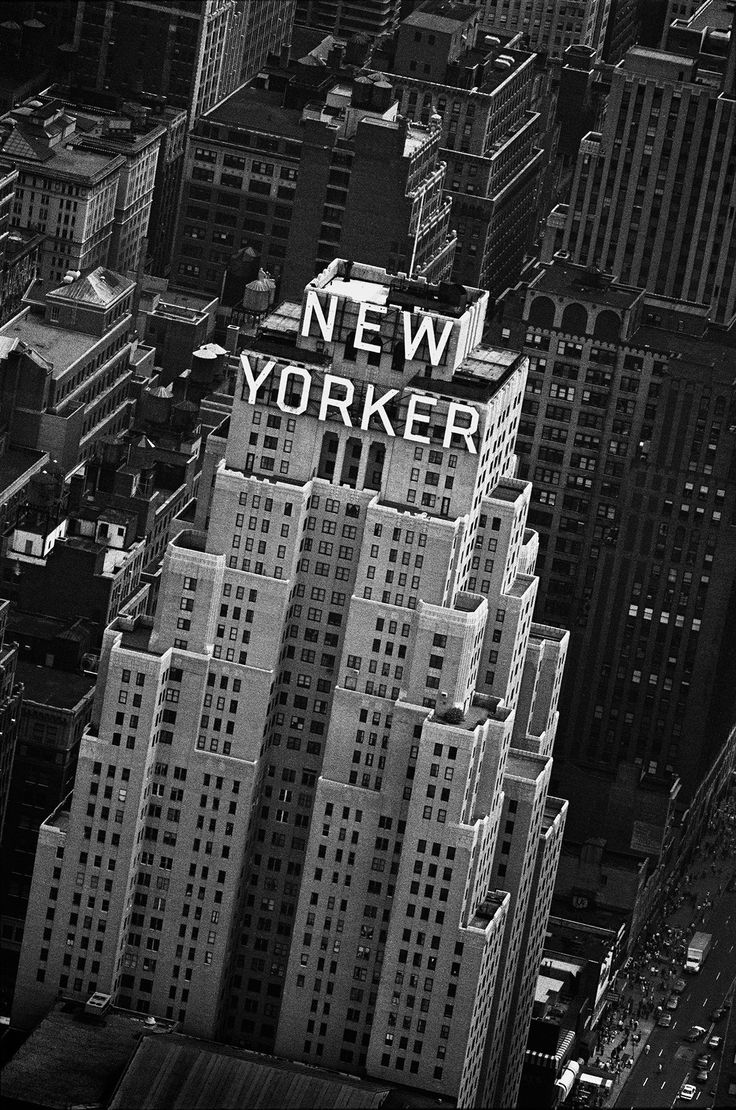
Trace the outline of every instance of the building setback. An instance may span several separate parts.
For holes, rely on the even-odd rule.
[[[567,633],[534,623],[536,535],[525,527],[530,485],[515,479],[513,449],[527,362],[509,351],[480,346],[488,295],[480,290],[395,279],[378,267],[336,260],[309,284],[302,304],[283,305],[244,354],[225,446],[206,509],[207,531],[183,531],[167,548],[155,617],[119,617],[106,631],[91,725],[81,742],[75,789],[41,827],[13,1020],[27,1028],[61,991],[82,999],[97,990],[112,994],[121,1006],[178,1019],[185,1030],[415,1087],[467,1103],[511,1104],[517,1088],[567,806],[547,793]]]
[[[734,336],[708,325],[708,306],[672,301],[617,282],[608,276],[557,259],[504,299],[503,319],[495,323],[492,335],[529,355],[530,365],[519,435],[520,473],[535,483],[529,521],[540,530],[538,618],[563,622],[575,630],[562,697],[562,724],[557,746],[556,772],[565,761],[592,767],[633,761],[646,772],[679,775],[689,798],[727,736],[733,720],[733,635],[736,496],[734,438],[736,403],[733,386]]]
[[[439,160],[439,132],[436,125],[412,124],[399,116],[390,84],[377,75],[336,80],[323,94],[323,103],[300,108],[288,107],[284,93],[252,87],[242,89],[198,122],[189,141],[172,279],[185,288],[219,294],[227,264],[239,248],[252,247],[260,256],[262,265],[280,280],[281,295],[299,297],[304,286],[339,251],[343,256],[367,258],[370,263],[436,281],[450,277],[456,236],[449,232],[450,203],[443,195],[446,167]]]

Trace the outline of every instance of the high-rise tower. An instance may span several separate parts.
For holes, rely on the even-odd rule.
[[[544,260],[549,261],[556,250],[564,249],[576,264],[595,265],[626,283],[666,297],[712,305],[712,320],[728,327],[736,318],[736,235],[734,231],[736,193],[736,32],[726,27],[702,27],[694,19],[685,27],[676,22],[667,33],[667,50],[633,47],[613,73],[603,131],[589,133],[582,142],[569,205],[561,205],[551,214]]]
[[[303,303],[279,307],[244,356],[222,460],[198,510],[207,531],[184,531],[168,546],[155,618],[118,618],[107,631],[91,728],[82,741],[74,792],[41,828],[14,1017],[30,1024],[61,990],[81,998],[96,990],[114,995],[119,1004],[180,1019],[187,1031],[422,1088],[467,1104],[511,1104],[517,1089],[567,804],[547,794],[567,633],[534,623],[536,535],[525,527],[531,486],[514,478],[513,450],[526,373],[526,358],[480,345],[488,294],[480,290],[393,278],[383,269],[336,260],[308,285]]]
[[[190,121],[219,102],[257,73],[271,49],[276,51],[289,39],[294,13],[294,0],[204,0],[195,4],[184,0],[162,0],[158,4],[145,0],[107,0],[103,3],[80,0],[77,11],[74,43],[78,53],[76,80],[79,87],[135,97],[144,92],[166,97],[169,105],[188,108]]]

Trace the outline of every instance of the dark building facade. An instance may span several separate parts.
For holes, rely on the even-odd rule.
[[[361,35],[374,37],[394,30],[399,20],[401,0],[296,0],[295,23],[321,29],[338,37],[347,38],[357,35]]]
[[[48,813],[56,807],[73,786],[79,742],[90,715],[95,677],[34,664],[21,658],[17,668],[17,678],[24,683],[24,697],[17,727],[17,744],[8,800],[7,817],[0,847],[0,863],[4,877],[2,921],[2,993],[0,997],[0,1011],[7,1014],[10,1006],[21,943],[39,828]],[[67,641],[73,647],[73,637]]]
[[[493,299],[518,278],[526,254],[537,232],[537,200],[545,158],[539,134],[541,117],[534,107],[541,78],[533,55],[509,35],[485,34],[480,25],[481,10],[470,5],[454,5],[429,0],[409,15],[399,28],[392,56],[374,62],[387,67],[386,78],[392,83],[403,115],[418,120],[436,119],[441,132],[441,156],[448,166],[444,187],[452,203],[451,225],[458,232],[453,277],[457,281],[487,288]]]
[[[77,52],[75,80],[79,86],[136,97],[145,92],[165,97],[171,106],[187,109],[190,122],[234,91],[257,72],[270,51],[277,50],[288,39],[294,12],[293,0],[202,0],[201,4],[178,0],[153,3],[148,0],[104,0],[79,0],[74,43]]]
[[[567,622],[572,630],[568,677],[562,695],[564,724],[558,739],[558,759],[588,766],[634,762],[646,771],[681,776],[684,796],[692,792],[726,738],[733,719],[735,639],[733,634],[736,496],[736,400],[733,387],[734,337],[709,326],[707,306],[680,304],[616,282],[605,275],[557,260],[506,298],[503,319],[495,324],[506,341],[530,355],[530,367],[519,435],[520,473],[535,482],[530,520],[541,533],[539,618]]]
[[[695,19],[689,25],[674,24],[666,34],[666,51],[634,46],[614,71],[602,132],[590,132],[582,142],[570,202],[552,211],[544,257],[547,262],[557,250],[566,250],[573,261],[615,273],[620,280],[663,296],[712,305],[714,321],[727,327],[736,320],[736,235],[733,228],[736,209],[736,32],[723,25],[703,26]]]
[[[9,613],[9,602],[0,600],[0,836],[4,827],[17,737],[17,722],[21,701],[21,691],[16,682],[15,674],[17,659],[17,644],[5,641],[6,626]]]
[[[449,229],[451,203],[442,196],[446,169],[439,159],[440,133],[436,125],[411,124],[399,116],[390,84],[377,75],[331,80],[319,103],[305,108],[288,107],[289,92],[246,87],[199,121],[190,139],[172,281],[194,291],[219,292],[228,263],[239,248],[251,247],[280,282],[282,295],[295,296],[334,255],[365,258],[390,270],[439,281],[451,275],[455,240]]]

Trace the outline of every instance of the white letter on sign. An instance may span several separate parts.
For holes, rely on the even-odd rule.
[[[302,414],[307,408],[311,383],[311,376],[305,369],[291,365],[282,370],[280,379],[277,400],[278,407],[283,411],[296,415]],[[296,406],[289,405],[285,400],[290,377],[300,378],[302,382],[302,390],[300,399]]]
[[[376,332],[380,331],[380,323],[366,320],[366,312],[369,310],[384,315],[388,312],[386,307],[362,302],[359,307],[354,344],[355,348],[361,350],[372,353],[381,353],[382,347],[378,344],[373,344],[367,343],[364,339],[364,331],[372,331]]]
[[[430,415],[416,412],[417,404],[422,403],[432,407],[436,406],[438,402],[438,398],[412,393],[409,400],[405,429],[403,438],[416,442],[430,444],[430,436],[415,433],[412,426],[416,423],[430,424]]]
[[[450,447],[453,433],[464,437],[469,453],[476,454],[477,450],[472,436],[479,426],[479,413],[474,407],[456,403],[451,403],[448,410],[448,418],[443,443],[444,448]],[[461,426],[456,423],[455,418],[461,412],[470,418],[469,426]]]
[[[316,317],[322,337],[327,342],[331,341],[334,329],[337,305],[337,298],[329,297],[329,308],[327,317],[325,317],[323,306],[315,290],[309,290],[307,296],[304,317],[301,330],[301,335],[307,337],[310,333],[310,329],[313,313]]]
[[[273,370],[275,363],[273,360],[268,361],[263,369],[259,374],[257,378],[254,377],[248,357],[245,354],[240,356],[241,363],[248,388],[248,402],[252,405],[256,403],[256,398],[258,390]]]
[[[371,384],[367,385],[366,396],[360,425],[363,430],[368,430],[371,417],[375,415],[379,417],[387,434],[395,437],[395,432],[385,411],[384,406],[391,400],[399,394],[398,390],[392,389],[381,395],[378,399],[374,401],[375,387]]]
[[[325,377],[319,413],[319,419],[323,422],[326,418],[326,412],[329,407],[337,409],[341,414],[344,424],[348,427],[352,427],[349,411],[349,407],[352,401],[354,393],[354,384],[348,379],[326,373]],[[346,389],[346,399],[339,399],[331,396],[332,385],[340,385]]]
[[[416,335],[412,338],[411,327],[412,315],[404,310],[402,314],[404,323],[404,345],[407,360],[414,358],[423,338],[426,335],[431,365],[438,365],[450,336],[453,325],[451,320],[446,321],[439,342],[437,341],[434,329],[434,318],[427,315],[422,317]]]

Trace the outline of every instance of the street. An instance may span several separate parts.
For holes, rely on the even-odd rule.
[[[724,889],[733,874],[732,858],[717,861],[718,869],[715,875],[712,870],[712,856],[704,854],[699,873],[686,889],[697,892],[699,905],[711,898],[713,905],[697,912],[687,900],[666,920],[669,927],[685,929],[687,937],[697,929],[714,934],[712,948],[700,972],[692,975],[681,974],[687,986],[680,995],[678,1008],[672,1012],[672,1025],[668,1028],[654,1026],[647,1039],[647,1048],[640,1053],[615,1103],[620,1108],[686,1106],[686,1101],[678,1097],[684,1082],[692,1083],[695,1088],[692,1104],[701,1108],[711,1106],[721,1050],[708,1048],[707,1041],[714,1034],[723,1034],[726,1022],[724,1018],[714,1024],[710,1013],[733,996],[736,979],[736,891]],[[699,1084],[695,1082],[694,1060],[704,1052],[709,1055],[708,1080]],[[695,1043],[688,1043],[683,1039],[692,1025],[703,1026],[707,1031]]]

